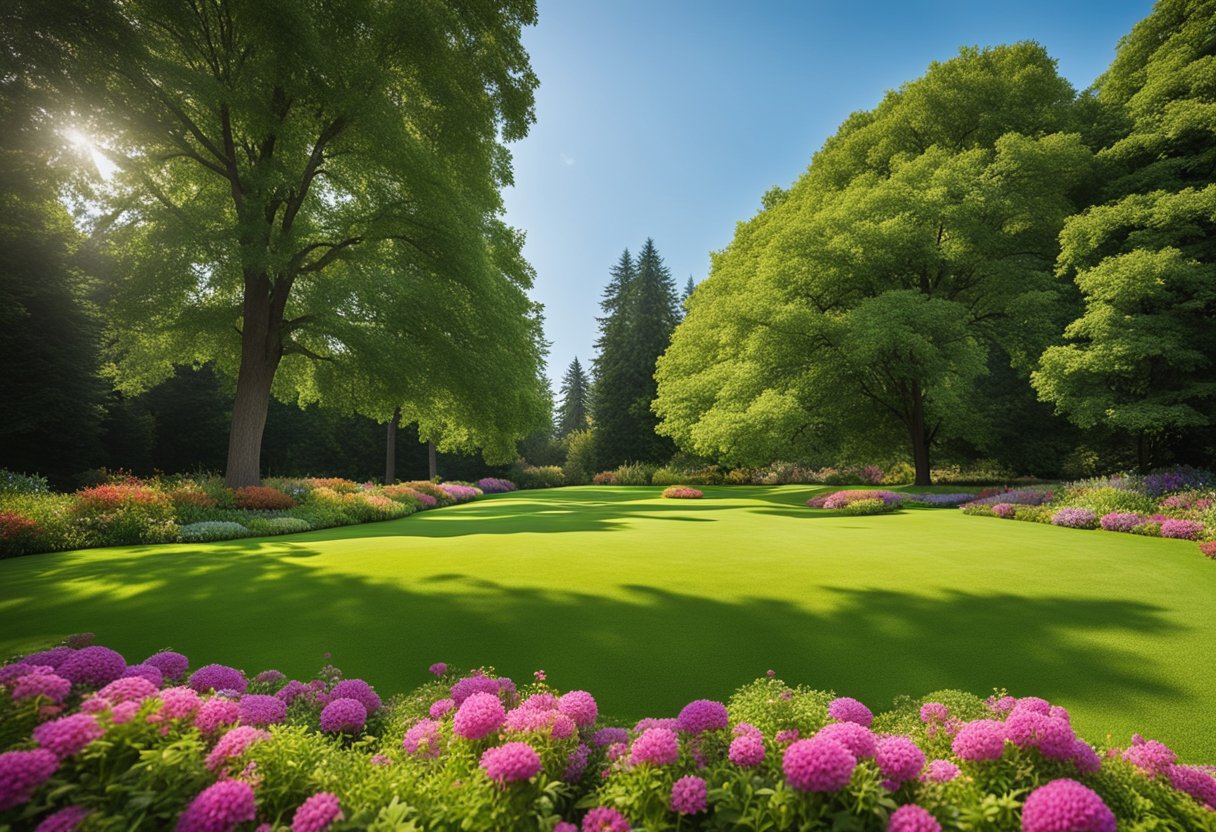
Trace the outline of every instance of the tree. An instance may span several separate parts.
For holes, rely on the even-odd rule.
[[[682,309],[686,308],[687,301],[691,296],[696,287],[696,285],[691,275],[690,275],[687,280],[680,297],[680,308]]]
[[[607,447],[614,448],[628,442],[628,426],[624,417],[631,402],[629,398],[628,327],[628,301],[631,287],[636,277],[636,267],[629,251],[625,249],[617,263],[610,271],[610,280],[603,293],[600,304],[604,316],[597,318],[599,334],[595,343],[596,355],[593,361],[592,414],[597,424],[596,437],[596,465],[606,468],[616,466],[624,457],[614,461],[616,453],[609,454],[602,450],[605,446],[603,436],[607,436]]]
[[[576,355],[564,375],[560,390],[562,399],[559,411],[557,435],[560,439],[573,431],[586,429],[589,424],[589,381]]]
[[[888,94],[876,110],[853,114],[815,156],[809,169],[788,191],[771,190],[759,215],[740,226],[729,248],[713,256],[711,274],[697,289],[658,369],[658,427],[683,449],[734,464],[752,464],[860,447],[891,449],[898,435],[911,453],[918,485],[930,482],[931,450],[947,436],[978,437],[985,429],[973,414],[974,381],[985,373],[990,350],[997,347],[1025,372],[1058,327],[1052,320],[1061,293],[1051,274],[1059,230],[1087,179],[1091,154],[1075,133],[1074,92],[1039,45],[1025,43],[983,50],[965,49],[953,61],[932,64],[924,77]]]
[[[1216,102],[1216,87],[1194,80],[1205,77],[1213,63],[1210,31],[1216,3],[1163,0],[1123,41],[1109,70],[1097,82],[1097,98],[1125,127],[1098,156],[1107,166],[1110,187],[1103,203],[1069,219],[1061,235],[1060,275],[1074,281],[1084,297],[1084,313],[1064,331],[1069,342],[1046,349],[1032,381],[1041,396],[1081,428],[1105,427],[1133,440],[1140,468],[1149,468],[1159,447],[1169,436],[1207,428],[1216,422],[1216,230],[1216,128],[1209,114]]]
[[[96,196],[106,208],[98,229],[121,264],[119,284],[109,308],[114,380],[125,391],[137,391],[169,376],[177,365],[211,362],[236,379],[227,464],[229,485],[255,484],[269,396],[315,400],[389,362],[410,363],[412,354],[459,349],[463,329],[519,287],[502,266],[520,239],[499,223],[500,189],[512,180],[505,142],[521,138],[533,119],[534,76],[520,41],[521,27],[536,20],[533,2],[408,4],[342,0],[321,4],[272,3],[250,0],[168,3],[153,0],[65,0],[66,4],[29,3],[13,18],[45,68],[43,82],[56,91],[60,114],[72,113],[122,171]],[[535,351],[501,340],[490,353],[507,362]],[[425,320],[403,312],[420,297],[434,298]],[[48,58],[63,52],[73,55],[69,70]],[[482,331],[472,341],[483,347],[496,340]]]

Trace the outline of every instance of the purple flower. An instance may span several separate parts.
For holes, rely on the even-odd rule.
[[[742,768],[752,768],[764,760],[766,752],[763,740],[753,735],[745,733],[735,737],[730,744],[728,755],[731,762]]]
[[[322,711],[320,715],[320,726],[323,732],[329,733],[350,732],[360,731],[364,726],[367,716],[367,711],[363,704],[357,700],[348,698],[338,698],[329,702]]]
[[[565,821],[560,821],[554,828],[553,832],[579,832],[578,827],[573,823]]]
[[[49,667],[53,670],[58,668],[70,657],[75,654],[76,648],[69,646],[59,646],[49,650],[37,652],[24,657],[20,662],[32,665],[44,665]]]
[[[679,731],[679,723],[677,719],[673,718],[643,718],[637,722],[633,729],[635,733],[641,733],[650,728],[665,728],[672,731]]]
[[[996,503],[991,509],[993,515],[1002,519],[1012,519],[1015,517],[1017,508],[1014,504],[1006,503]]]
[[[141,678],[146,680],[159,689],[164,683],[164,674],[156,667],[152,665],[144,663],[145,664],[131,665],[125,670],[123,676],[125,678]]]
[[[306,799],[297,809],[293,816],[291,828],[293,832],[323,832],[335,821],[343,818],[338,797],[332,793],[324,792],[319,792]]]
[[[1216,777],[1201,768],[1190,766],[1171,765],[1167,770],[1167,774],[1174,788],[1188,794],[1198,802],[1210,809],[1216,809]]]
[[[77,684],[100,687],[122,676],[127,667],[122,655],[108,648],[93,645],[74,652],[57,668],[57,674]]]
[[[634,741],[630,754],[630,765],[648,764],[658,766],[673,764],[678,760],[679,752],[679,745],[678,738],[675,732],[666,728],[648,728]]]
[[[962,726],[952,743],[952,750],[960,759],[968,761],[999,760],[1004,753],[1005,735],[1005,724],[996,720],[975,720]]]
[[[456,682],[450,689],[451,697],[457,706],[461,705],[467,698],[476,693],[487,693],[497,695],[499,688],[497,681],[483,675],[471,675]]]
[[[282,672],[276,669],[269,669],[261,672],[254,677],[253,682],[262,685],[271,685],[282,681],[287,677]]]
[[[959,776],[960,770],[957,765],[949,761],[941,759],[937,759],[930,762],[922,775],[921,779],[926,782],[932,782],[939,783],[950,782]]]
[[[234,668],[218,664],[211,664],[200,668],[190,675],[188,682],[189,687],[200,693],[215,691],[231,690],[239,694],[244,693],[247,688],[248,684],[243,673]]]
[[[920,710],[920,718],[923,723],[928,723],[932,722],[943,723],[949,718],[949,710],[947,706],[941,703],[933,702],[923,704]]]
[[[158,697],[162,703],[160,714],[164,719],[183,719],[191,717],[198,711],[202,704],[202,700],[194,690],[186,687],[166,688],[158,693]]]
[[[1130,532],[1136,526],[1145,522],[1145,518],[1135,512],[1109,512],[1101,518],[1100,525],[1103,530],[1118,532]]]
[[[409,754],[432,758],[438,757],[441,751],[441,745],[442,739],[438,723],[429,719],[423,719],[412,726],[406,731],[403,741],[403,747]]]
[[[44,697],[54,703],[62,703],[70,693],[71,687],[71,681],[52,673],[31,673],[18,678],[12,686],[12,700],[17,701],[22,701],[39,697]]]
[[[695,700],[684,707],[680,712],[677,718],[679,729],[685,733],[698,734],[706,731],[724,729],[728,727],[729,720],[726,708],[722,703],[710,700]]]
[[[238,702],[240,722],[247,725],[262,726],[280,723],[286,719],[287,705],[276,696],[264,694],[246,694]]]
[[[213,733],[222,727],[236,722],[239,718],[239,703],[230,700],[218,698],[213,698],[202,702],[194,719],[195,727],[204,733]]]
[[[240,824],[253,821],[256,816],[256,801],[252,786],[240,780],[226,779],[207,787],[194,798],[179,818],[176,828],[177,832],[233,832]]]
[[[573,783],[579,780],[585,771],[590,757],[591,751],[590,747],[583,743],[579,744],[567,757],[567,764],[562,776],[562,780]]]
[[[297,680],[291,680],[276,692],[275,696],[289,706],[298,698],[302,696],[311,697],[315,692],[313,688],[307,684]]]
[[[804,792],[830,792],[843,788],[850,780],[857,761],[853,754],[842,744],[834,740],[821,737],[796,741],[787,748],[783,756],[782,765],[786,779],[794,788]]]
[[[36,827],[35,832],[73,832],[82,821],[91,813],[90,809],[77,805],[73,805],[55,812],[47,817]]]
[[[440,719],[454,708],[455,704],[454,700],[449,698],[438,700],[431,705],[429,709],[429,716],[435,719]]]
[[[468,740],[479,740],[497,730],[503,723],[506,715],[503,706],[496,693],[483,692],[470,694],[460,705],[453,719],[453,734]]]
[[[353,678],[338,682],[331,690],[327,696],[330,701],[340,698],[350,698],[361,702],[369,715],[374,713],[380,709],[382,703],[380,698],[369,684],[361,679]]]
[[[33,738],[39,745],[55,754],[60,759],[64,759],[77,753],[105,734],[105,729],[98,723],[96,718],[89,714],[75,714],[38,725],[33,732]]]
[[[1188,540],[1197,540],[1204,534],[1205,526],[1201,521],[1178,519],[1168,519],[1162,523],[1160,531],[1161,537]]]
[[[592,743],[597,747],[603,747],[611,745],[615,743],[628,743],[629,739],[628,730],[617,727],[605,727],[595,732],[592,736]]]
[[[213,772],[217,772],[231,760],[242,756],[254,743],[271,737],[269,732],[249,726],[240,726],[229,731],[221,737],[207,757],[205,763],[207,769]]]
[[[387,766],[392,764],[392,759],[388,756],[384,754],[374,754],[369,760],[369,764],[376,766]]]
[[[905,804],[891,814],[886,832],[941,832],[942,828],[934,816],[922,807],[916,804]]]
[[[1071,507],[1060,509],[1053,513],[1051,520],[1051,524],[1063,527],[1082,529],[1095,529],[1098,524],[1096,513],[1088,509]]]
[[[696,814],[704,811],[707,807],[707,787],[705,781],[700,777],[693,775],[689,775],[676,780],[672,787],[670,801],[671,810],[680,814]]]
[[[894,783],[901,783],[916,779],[925,765],[926,759],[924,754],[917,744],[907,737],[894,736],[881,739],[877,742],[874,757],[876,764],[885,779]]]
[[[477,481],[476,486],[481,489],[483,493],[504,493],[517,490],[517,486],[511,481],[499,478],[486,477]]]
[[[1022,832],[1116,832],[1116,817],[1098,795],[1087,787],[1073,780],[1065,778],[1054,780],[1034,790],[1026,799],[1022,812]]]
[[[1123,758],[1134,765],[1150,777],[1165,774],[1171,766],[1175,764],[1177,760],[1175,752],[1167,746],[1155,740],[1137,742],[1122,753]]]
[[[778,731],[774,737],[774,741],[778,744],[787,744],[796,741],[800,735],[798,729],[789,729]]]
[[[480,765],[490,779],[500,783],[513,782],[530,779],[540,771],[542,766],[540,758],[532,746],[524,742],[509,742],[502,745],[488,749],[481,756]]]
[[[610,807],[597,807],[590,810],[584,817],[581,828],[582,832],[629,832],[630,825],[627,819],[614,808]]]
[[[559,711],[572,719],[577,726],[583,728],[593,726],[598,718],[598,707],[596,701],[592,695],[585,691],[576,690],[568,692],[559,699],[558,706]]]
[[[0,812],[28,802],[36,790],[55,773],[59,766],[59,758],[49,750],[43,748],[26,751],[12,751],[0,753]]]
[[[152,683],[141,676],[120,678],[101,688],[97,695],[113,704],[124,702],[139,702],[156,695],[159,689]]]
[[[855,723],[867,728],[872,724],[873,715],[869,708],[859,701],[848,697],[842,697],[834,700],[828,705],[828,712],[830,717],[839,721]]]
[[[189,661],[185,655],[171,651],[163,651],[146,658],[142,664],[153,666],[160,670],[165,679],[179,679],[184,676],[189,666]]]
[[[447,671],[447,664],[443,662],[435,662],[429,668],[429,672],[438,677],[444,675]]]
[[[869,729],[853,722],[841,722],[839,723],[830,723],[819,730],[815,736],[837,741],[843,745],[858,759],[874,757],[876,745],[876,737]]]

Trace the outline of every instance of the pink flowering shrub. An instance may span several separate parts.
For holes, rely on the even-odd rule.
[[[855,502],[866,500],[881,500],[884,504],[895,506],[903,500],[903,496],[893,492],[881,490],[847,490],[835,492],[825,496],[817,497],[807,501],[808,507],[835,510],[842,509]]]
[[[699,499],[704,496],[703,492],[695,488],[684,486],[670,486],[661,493],[664,498],[675,499]]]
[[[932,832],[1000,805],[994,828],[1047,832],[1118,828],[1210,829],[1216,814],[1216,781],[1210,768],[1186,764],[1168,745],[1136,736],[1127,747],[1093,746],[1075,733],[1067,710],[1038,697],[977,697],[949,690],[875,714],[863,701],[787,685],[773,673],[741,688],[724,703],[704,698],[630,726],[605,724],[592,692],[555,690],[541,671],[525,687],[490,672],[419,674],[418,690],[384,701],[369,683],[328,667],[309,682],[261,672],[244,695],[235,692],[249,677],[234,666],[208,665],[193,671],[181,654],[159,653],[139,664],[160,676],[125,675],[126,658],[99,645],[42,651],[1,667],[0,671],[0,828],[53,830],[86,827],[144,830],[250,830],[272,827],[302,832],[362,828],[407,806],[417,828],[601,830],[762,828],[771,830],[826,829],[825,824],[897,832]],[[79,681],[69,691],[50,683],[54,697],[13,698],[9,692],[66,671]]]
[[[1161,537],[1188,540],[1198,540],[1206,530],[1204,524],[1200,521],[1180,519],[1169,519],[1161,522],[1160,533]]]

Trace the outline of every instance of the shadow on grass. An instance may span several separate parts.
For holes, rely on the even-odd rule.
[[[198,664],[221,660],[255,672],[271,666],[302,677],[317,670],[327,649],[348,674],[368,677],[386,693],[405,690],[425,680],[423,668],[437,659],[466,667],[489,662],[518,678],[544,667],[556,686],[588,688],[600,698],[602,711],[619,716],[670,715],[698,695],[724,699],[732,689],[774,668],[788,681],[841,691],[883,708],[899,693],[923,694],[947,686],[984,694],[1001,685],[1018,693],[1098,703],[1107,711],[1126,709],[1139,728],[1154,730],[1135,710],[1147,698],[1184,704],[1199,732],[1211,736],[1216,717],[1176,686],[1152,654],[1119,648],[1123,636],[1156,637],[1163,651],[1182,628],[1167,622],[1164,609],[1137,601],[954,591],[933,595],[850,587],[808,590],[808,605],[765,597],[707,598],[672,586],[579,584],[562,591],[512,586],[456,571],[428,575],[412,585],[318,570],[294,556],[299,546],[288,544],[285,552],[264,553],[155,551],[101,559],[73,553],[42,556],[40,569],[9,574],[0,597],[0,620],[8,637],[88,630],[135,661],[163,646],[184,651]]]

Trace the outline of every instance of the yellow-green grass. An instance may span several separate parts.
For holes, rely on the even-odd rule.
[[[552,685],[595,692],[605,713],[621,718],[672,715],[693,697],[724,698],[736,687],[774,668],[783,679],[858,697],[875,709],[890,707],[893,697],[953,687],[984,695],[1001,686],[1016,695],[1039,695],[1069,707],[1083,737],[1126,743],[1135,730],[1173,745],[1188,761],[1216,762],[1216,563],[1201,557],[1196,544],[961,515],[957,510],[916,508],[889,515],[856,518],[804,508],[803,501],[827,489],[788,486],[707,488],[703,501],[664,500],[658,488],[587,487],[505,494],[401,520],[280,537],[202,544],[98,549],[0,560],[0,654],[33,648],[85,630],[137,661],[158,648],[179,649],[197,665],[221,661],[255,672],[271,667],[306,678],[326,662],[326,651],[347,674],[370,679],[383,694],[404,691],[424,680],[433,661],[468,667],[484,664],[522,680],[543,667]]]

